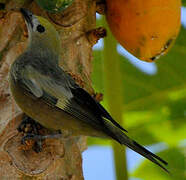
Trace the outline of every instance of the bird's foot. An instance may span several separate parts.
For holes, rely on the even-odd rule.
[[[32,149],[36,152],[41,152],[43,148],[44,140],[51,138],[52,139],[60,138],[62,136],[61,131],[50,131],[42,126],[42,125],[38,123],[31,118],[26,115],[24,115],[24,117],[22,121],[18,127],[17,129],[18,131],[23,133],[24,135],[21,141],[22,145],[23,145],[22,149],[24,150],[28,150]]]
[[[31,118],[24,114],[23,118],[17,129],[19,132],[28,133],[32,133],[36,134],[43,128],[44,128],[43,126],[35,121]]]
[[[43,141],[46,139],[56,139],[60,138],[62,134],[61,133],[53,134],[45,135],[29,134],[30,133],[26,134],[22,139],[21,142],[22,144],[27,146],[28,145],[29,145],[30,140],[31,142],[34,141],[35,143],[32,148],[34,148],[32,149],[36,152],[41,152],[42,150],[43,145]]]

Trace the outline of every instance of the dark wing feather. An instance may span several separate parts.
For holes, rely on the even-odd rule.
[[[32,93],[35,97],[43,99],[46,103],[59,108],[82,121],[95,127],[102,130],[104,129],[104,122],[102,117],[104,113],[98,108],[99,103],[98,103],[85,91],[78,86],[71,77],[68,77],[68,75],[60,69],[55,69],[59,71],[57,77],[53,77],[55,73],[50,74],[52,75],[45,74],[45,75],[36,69],[29,65],[22,70],[21,83],[23,88]],[[59,81],[55,81],[56,78]],[[106,116],[106,112],[105,114],[104,116]],[[109,117],[109,113],[107,116]],[[106,133],[109,134],[109,132]],[[118,125],[120,128],[119,124]]]
[[[74,97],[73,98],[80,104],[87,106],[89,110],[93,111],[92,112],[97,114],[97,116],[100,116],[108,119],[115,125],[122,130],[126,131],[127,132],[123,127],[122,127],[114,120],[113,119],[108,112],[104,109],[102,105],[97,102],[92,96],[83,89],[79,87],[80,88],[71,88],[72,93]]]
[[[113,119],[109,114],[92,96],[83,89],[79,87],[69,75],[65,73],[62,69],[57,66],[54,67],[56,71],[55,72],[49,71],[52,68],[50,67],[54,64],[49,64],[50,68],[48,68],[48,71],[42,73],[38,70],[36,65],[34,68],[30,65],[26,66],[22,72],[22,81],[25,86],[37,97],[41,97],[42,95],[45,100],[49,100],[55,98],[60,102],[61,107],[58,107],[64,110],[65,104],[68,105],[69,109],[76,101],[76,107],[79,107],[77,111],[84,113],[85,115],[88,111],[89,113],[90,114],[85,116],[89,116],[89,122],[91,118],[93,120],[98,124],[103,123],[102,117],[106,118],[112,122],[115,125],[122,130],[127,131],[122,127],[115,121]],[[82,109],[86,109],[86,112]],[[52,105],[55,105],[52,103],[51,101]],[[53,98],[49,97],[52,96]]]

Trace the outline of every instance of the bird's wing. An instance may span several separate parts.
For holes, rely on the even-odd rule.
[[[125,130],[115,121],[114,121],[107,111],[88,93],[77,85],[71,77],[62,70],[56,67],[56,72],[50,73],[46,72],[46,73],[38,71],[38,70],[30,65],[27,65],[22,72],[21,81],[22,87],[33,94],[35,97],[44,99],[47,103],[57,107],[77,118],[91,125],[91,124],[95,127],[101,128],[101,126],[104,122],[103,118],[107,118],[109,120],[115,125],[122,130]]]
[[[73,94],[75,101],[79,102],[78,103],[83,105],[89,108],[92,112],[97,114],[97,115],[107,119],[111,121],[114,125],[118,127],[118,128],[127,132],[123,127],[122,127],[114,120],[113,119],[108,112],[104,109],[102,105],[97,102],[90,94],[83,89],[79,87],[75,87],[77,88],[71,88],[71,90]]]

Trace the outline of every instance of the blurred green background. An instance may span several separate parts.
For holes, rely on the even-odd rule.
[[[118,46],[113,37],[109,34],[107,38],[105,38],[104,43],[94,50],[93,71],[92,77],[95,90],[104,94],[104,99],[102,103],[109,111],[117,121],[121,121],[121,123],[129,132],[129,136],[145,146],[149,146],[155,144],[164,143],[164,148],[159,147],[159,151],[158,155],[164,158],[169,164],[168,168],[171,172],[171,176],[167,174],[147,160],[143,161],[133,172],[126,176],[125,160],[124,153],[118,146],[109,141],[96,138],[89,138],[88,142],[90,146],[99,145],[106,146],[113,145],[115,159],[116,175],[119,180],[128,180],[131,176],[145,180],[186,180],[186,27],[182,26],[179,36],[175,44],[171,50],[166,56],[162,57],[155,63],[151,66],[132,57],[119,46]],[[104,19],[99,17],[97,20],[97,26],[105,26]],[[186,20],[186,16],[182,16],[183,21]]]

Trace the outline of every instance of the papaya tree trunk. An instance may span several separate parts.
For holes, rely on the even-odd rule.
[[[8,79],[9,68],[12,63],[24,50],[27,45],[27,41],[28,37],[26,27],[23,19],[19,11],[20,6],[30,10],[35,14],[42,16],[50,20],[54,25],[58,31],[61,37],[62,46],[61,54],[60,65],[69,73],[73,76],[79,85],[86,89],[91,93],[93,93],[90,76],[91,74],[92,48],[93,44],[91,31],[95,28],[96,16],[95,18],[96,4],[95,0],[74,0],[73,4],[63,12],[56,14],[51,14],[39,8],[35,2],[30,0],[5,0],[0,2],[0,25],[0,176],[2,180],[7,179],[46,179],[79,180],[83,179],[82,166],[82,160],[81,153],[86,147],[86,137],[73,137],[63,138],[60,140],[46,140],[45,145],[42,152],[38,153],[34,152],[32,149],[24,150],[23,151],[21,143],[22,134],[18,132],[16,128],[21,121],[23,114],[13,99],[10,93]]]

